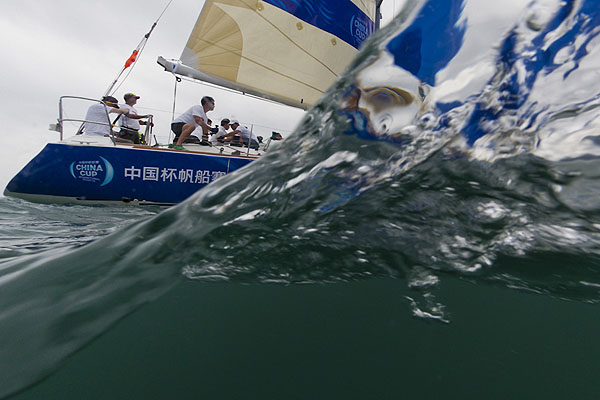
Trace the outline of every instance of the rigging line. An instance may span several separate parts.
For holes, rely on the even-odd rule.
[[[132,72],[134,68],[138,61],[139,57],[141,54],[146,45],[147,41],[146,41],[138,53],[138,56],[134,62],[130,67],[128,72],[123,79],[116,88],[115,87],[111,94],[112,96],[122,85],[127,79],[128,77]]]
[[[117,88],[113,90],[114,87],[119,80],[123,73],[129,66],[124,66],[119,73],[109,88],[106,90],[105,95],[109,95],[111,92],[113,93],[120,87],[130,74],[134,66],[137,62],[140,57],[143,50],[151,34],[161,18],[171,4],[173,0],[170,0],[154,23],[152,25],[150,29],[144,36],[138,44],[134,51],[138,52],[132,65],[127,75],[123,79]]]
[[[161,19],[163,15],[166,11],[168,7],[169,7],[173,0],[170,0],[168,4],[165,7],[162,12],[159,16],[155,22],[156,24]]]
[[[234,89],[227,87],[218,85],[208,82],[202,81],[195,79],[186,77],[182,75],[176,75],[173,73],[174,75],[179,77],[182,80],[192,83],[200,85],[205,85],[213,88],[232,93],[247,96],[259,100],[281,106],[283,105],[279,102],[275,101],[268,98],[261,97],[239,90]]]
[[[171,122],[172,124],[175,118],[176,101],[177,95],[177,86],[178,84],[181,80],[182,79],[174,74],[173,74],[175,81],[173,99],[172,117]],[[172,139],[171,139],[173,131],[170,128],[169,133],[169,137],[168,141],[170,144]]]

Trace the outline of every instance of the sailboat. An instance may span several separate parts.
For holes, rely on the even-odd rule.
[[[361,43],[378,27],[380,0],[206,0],[179,60],[168,60],[159,56],[158,63],[169,73],[216,85],[260,98],[304,109],[315,103],[357,53]],[[59,117],[56,127],[60,134],[60,142],[47,144],[8,184],[3,194],[36,202],[150,204],[171,205],[182,201],[207,184],[259,158],[267,149],[263,147],[256,149],[226,145],[207,146],[200,144],[185,144],[183,150],[172,149],[165,145],[152,144],[151,124],[147,125],[142,144],[124,143],[119,141],[112,128],[109,137],[93,137],[79,134],[63,139],[65,122],[86,122],[82,119],[65,118],[62,105],[69,100],[98,101],[81,97],[63,96],[59,101]]]

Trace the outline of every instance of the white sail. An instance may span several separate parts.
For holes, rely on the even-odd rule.
[[[356,54],[361,43],[373,31],[377,0],[207,0],[181,56],[181,65],[168,63],[163,59],[158,61],[165,67],[178,73],[298,107],[305,108],[315,103],[324,91],[328,88]]]

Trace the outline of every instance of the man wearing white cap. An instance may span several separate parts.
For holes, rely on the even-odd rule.
[[[239,134],[242,140],[243,144],[248,145],[250,148],[257,149],[259,145],[257,136],[253,133],[246,127],[240,125],[239,121],[235,120],[231,120],[230,126],[234,131],[230,134],[232,138],[237,134]]]
[[[134,107],[137,101],[141,97],[131,93],[126,93],[124,96],[125,104],[121,107],[127,109],[128,113],[121,116],[118,121],[121,128],[120,137],[131,140],[138,145],[140,143],[139,136],[140,125],[146,125],[148,121],[141,121],[141,119],[149,117],[151,115],[139,115]]]

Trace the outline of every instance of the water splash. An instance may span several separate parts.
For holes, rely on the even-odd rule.
[[[407,296],[415,316],[448,322],[449,314],[434,292],[449,273],[478,284],[492,285],[592,303],[600,300],[600,233],[598,108],[599,94],[595,85],[600,73],[600,8],[597,1],[488,2],[431,0],[412,4],[391,24],[369,40],[355,61],[304,119],[293,136],[276,151],[207,187],[179,206],[75,251],[57,251],[18,258],[0,266],[0,336],[11,344],[0,348],[0,359],[13,361],[1,367],[1,396],[47,373],[59,360],[135,308],[163,293],[183,276],[191,279],[284,284],[347,281],[382,276],[405,280],[415,295]],[[30,326],[38,327],[26,335],[31,351],[18,346]]]

